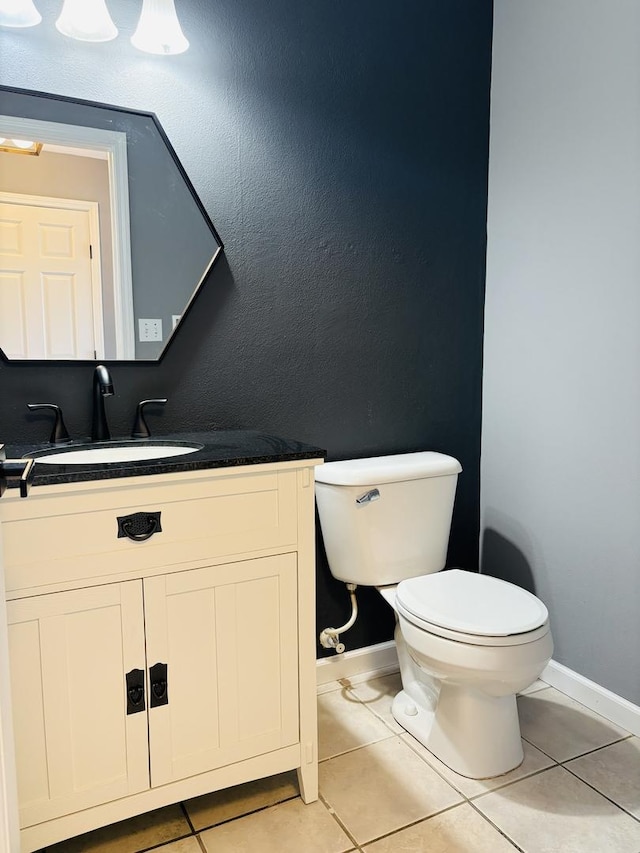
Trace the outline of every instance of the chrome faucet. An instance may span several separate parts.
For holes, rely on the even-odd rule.
[[[103,365],[97,365],[93,375],[93,402],[92,441],[110,440],[111,436],[106,417],[104,402],[104,397],[114,395],[113,383],[108,369]]]

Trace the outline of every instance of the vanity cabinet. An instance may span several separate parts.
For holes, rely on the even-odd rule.
[[[296,767],[304,801],[317,799],[314,589],[313,462],[303,461],[34,488],[28,501],[3,500],[2,514],[11,678],[23,853],[134,814],[254,778]],[[118,535],[118,518],[159,511],[162,530],[141,542]]]

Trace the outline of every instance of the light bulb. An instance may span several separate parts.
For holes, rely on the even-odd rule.
[[[131,43],[140,50],[149,53],[163,55],[172,55],[185,52],[189,47],[189,43],[182,31],[175,8],[174,0],[143,0],[143,7],[136,31],[131,38]]]
[[[112,40],[118,35],[118,31],[110,16],[104,0],[65,0],[62,11],[56,23],[56,27],[62,34],[78,40],[96,42],[102,42]]]
[[[42,17],[34,5],[32,0],[0,0],[0,25],[10,27],[30,27],[41,23]]]
[[[20,149],[28,149],[33,147],[34,143],[33,141],[28,141],[15,138],[11,140],[13,147]]]

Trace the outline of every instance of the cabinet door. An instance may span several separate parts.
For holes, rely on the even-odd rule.
[[[8,603],[10,663],[21,825],[24,827],[149,788],[147,725],[146,713],[127,714],[125,673],[133,669],[145,670],[142,592],[141,580],[34,597]]]
[[[168,664],[168,703],[149,709],[151,786],[158,786],[298,742],[297,617],[296,555],[288,554],[145,579],[144,585],[148,667],[158,663]]]

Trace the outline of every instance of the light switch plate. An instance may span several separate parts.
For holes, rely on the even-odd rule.
[[[139,340],[143,342],[163,341],[162,330],[162,319],[139,319]]]

